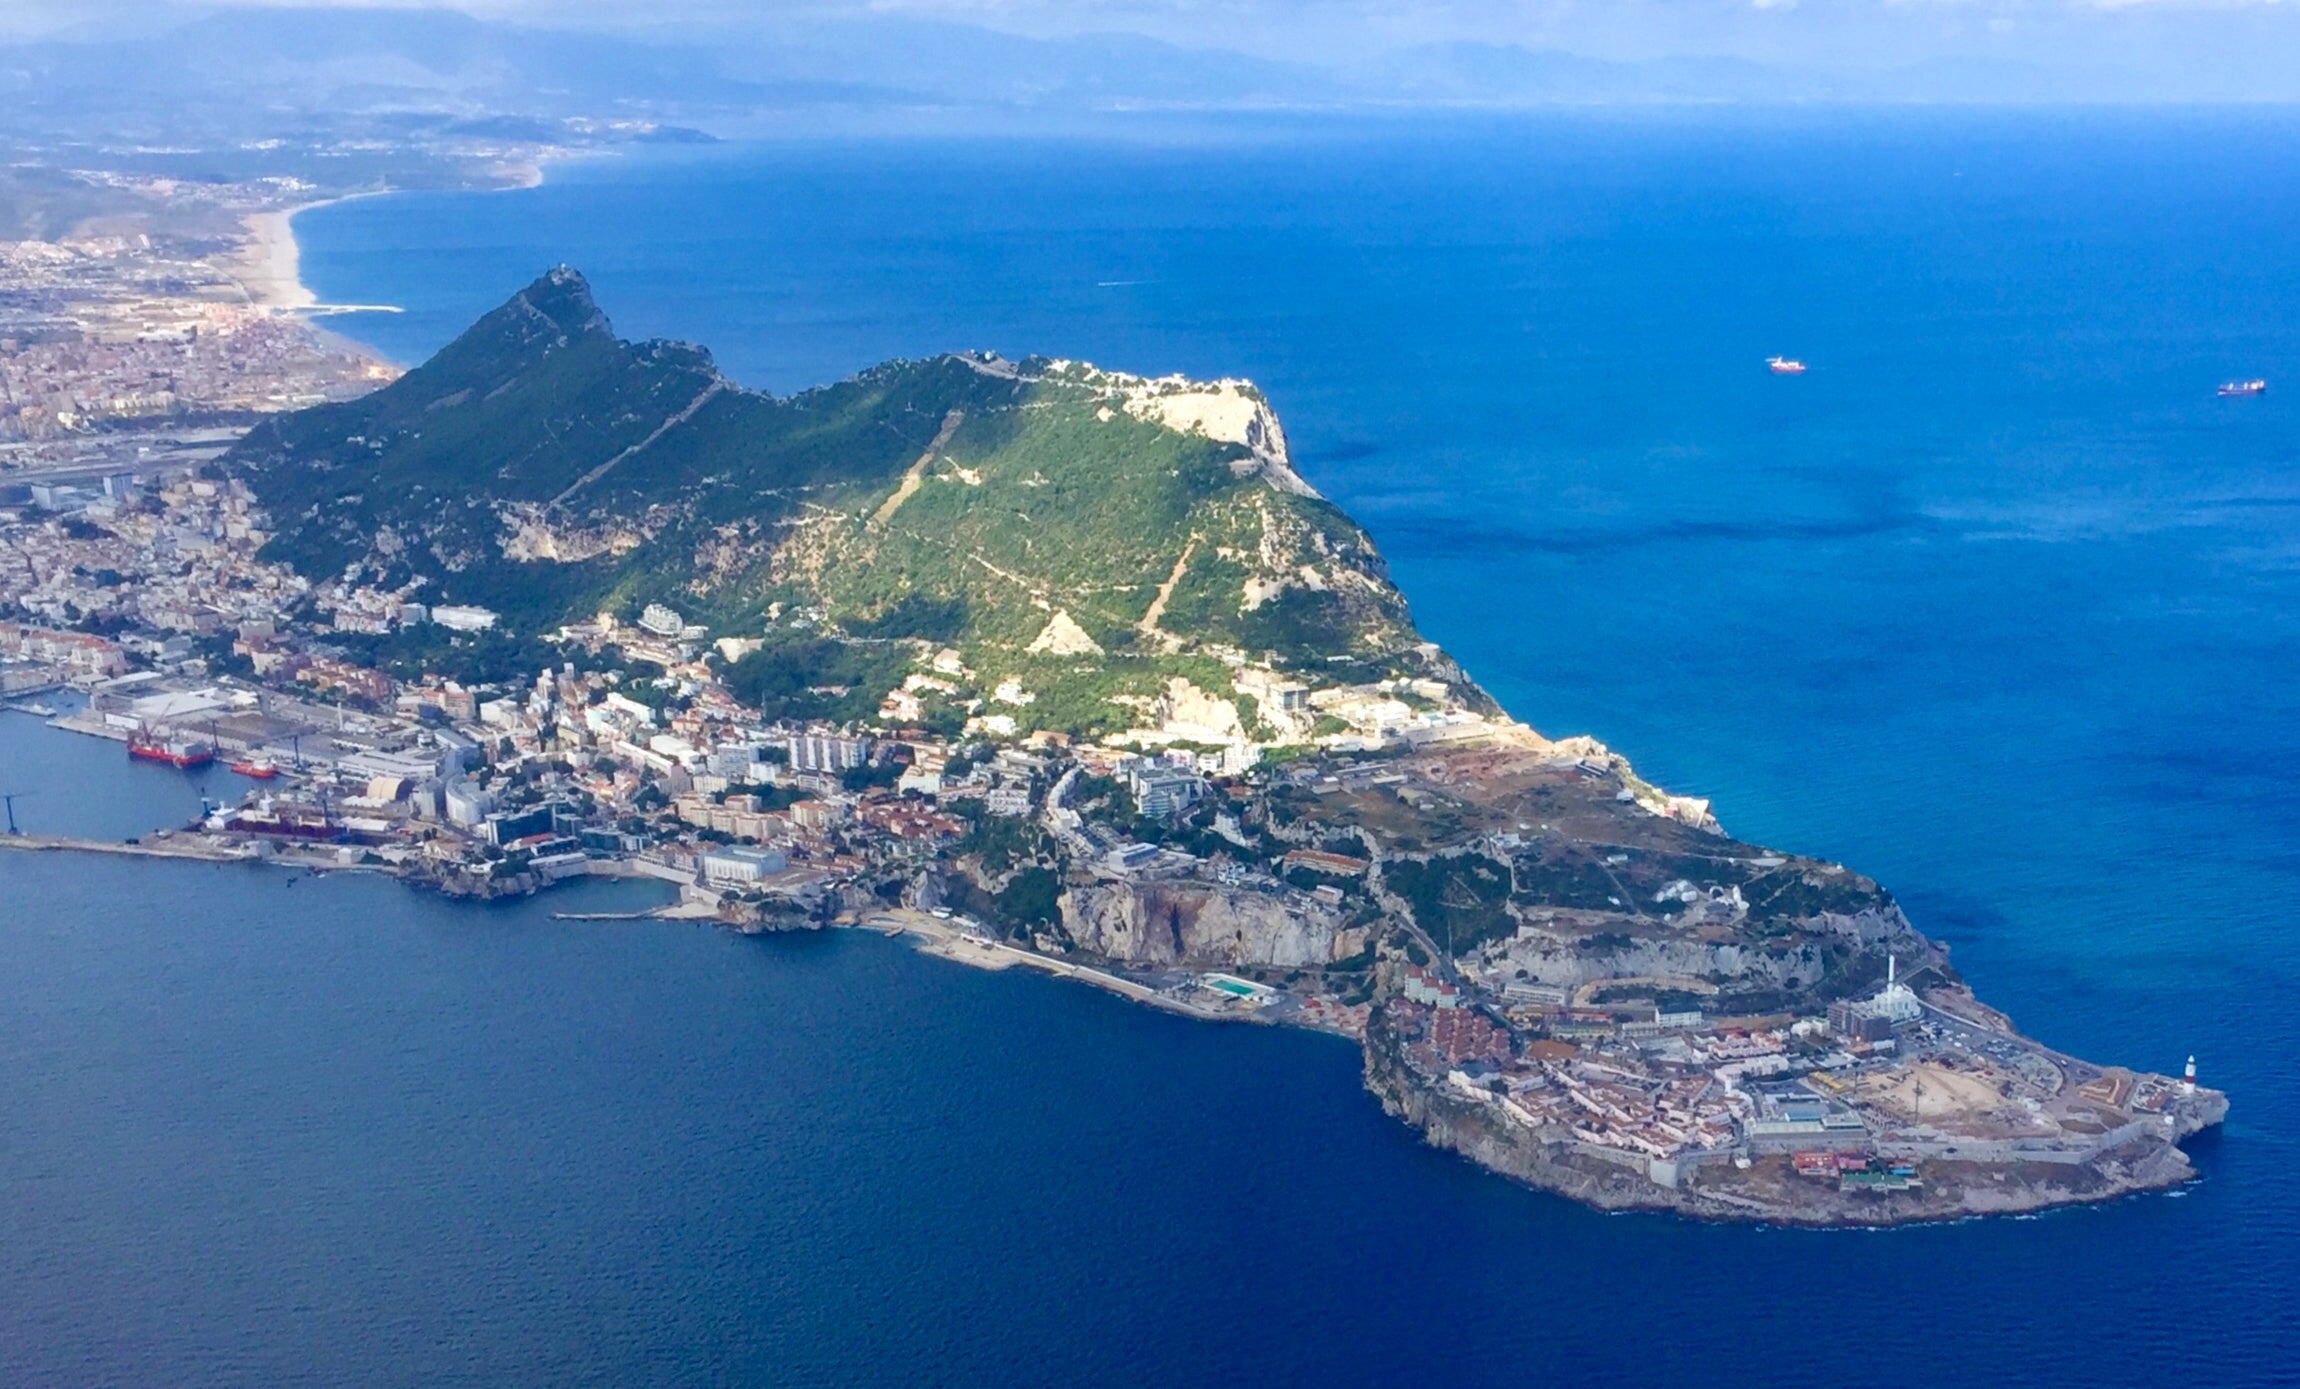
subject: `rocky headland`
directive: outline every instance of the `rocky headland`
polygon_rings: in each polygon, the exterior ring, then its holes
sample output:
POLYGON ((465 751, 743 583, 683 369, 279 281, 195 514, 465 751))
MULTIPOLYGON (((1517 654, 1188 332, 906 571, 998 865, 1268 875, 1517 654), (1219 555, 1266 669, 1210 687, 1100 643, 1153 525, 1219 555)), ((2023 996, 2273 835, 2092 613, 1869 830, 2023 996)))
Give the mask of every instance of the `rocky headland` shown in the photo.
MULTIPOLYGON (((546 274, 425 363, 367 396, 270 417, 231 450, 200 505, 229 507, 303 615, 239 639, 256 679, 321 679, 391 723, 362 752, 439 770, 361 785, 367 851, 413 878, 484 896, 619 864, 680 880, 696 911, 746 930, 909 921, 955 959, 1036 963, 1198 1016, 1305 1025, 1360 1039, 1369 1090, 1433 1141, 1510 1177, 1602 1206, 1806 1224, 1929 1220, 2089 1201, 2192 1179, 2179 1142, 2225 1115, 2226 1098, 2184 1077, 2077 1060, 2030 1040, 1985 1006, 1882 886, 1849 868, 1734 839, 1701 800, 1668 794, 1591 737, 1547 737, 1515 721, 1415 625, 1371 538, 1294 469, 1276 412, 1250 383, 1131 376, 1073 362, 973 354, 885 364, 840 384, 781 398, 730 383, 699 347, 621 341, 575 272, 546 274)), ((313 819, 270 798, 259 812, 218 812, 207 828, 221 841, 313 819)))

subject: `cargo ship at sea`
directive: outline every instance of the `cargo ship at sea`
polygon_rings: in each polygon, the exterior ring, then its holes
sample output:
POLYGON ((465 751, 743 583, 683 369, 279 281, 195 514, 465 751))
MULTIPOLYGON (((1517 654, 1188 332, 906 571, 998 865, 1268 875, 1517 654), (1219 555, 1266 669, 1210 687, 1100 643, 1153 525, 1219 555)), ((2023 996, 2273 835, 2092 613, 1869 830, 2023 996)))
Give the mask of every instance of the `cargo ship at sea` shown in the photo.
POLYGON ((1767 364, 1771 372, 1775 374, 1787 375, 1804 374, 1808 368, 1801 360, 1777 356, 1767 358, 1767 364))
POLYGON ((2267 382, 2263 379, 2256 379, 2226 382, 2219 386, 2217 393, 2221 398, 2236 398, 2257 396, 2265 393, 2267 382))
POLYGON ((136 733, 128 740, 127 749, 131 758, 158 762, 184 769, 208 766, 216 759, 213 746, 203 740, 156 734, 147 730, 136 733))

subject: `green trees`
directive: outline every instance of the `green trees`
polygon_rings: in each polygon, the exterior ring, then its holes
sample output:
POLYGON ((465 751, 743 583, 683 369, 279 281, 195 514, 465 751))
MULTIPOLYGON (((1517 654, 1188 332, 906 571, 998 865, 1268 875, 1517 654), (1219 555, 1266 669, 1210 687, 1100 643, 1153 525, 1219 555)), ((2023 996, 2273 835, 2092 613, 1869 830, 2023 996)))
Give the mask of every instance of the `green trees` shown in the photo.
POLYGON ((1001 913, 1011 920, 1026 927, 1043 927, 1058 924, 1060 920, 1058 901, 1060 890, 1059 880, 1049 869, 1033 866, 1018 873, 994 898, 1001 913))
MULTIPOLYGON (((415 370, 366 398, 273 417, 247 435, 222 464, 253 488, 275 527, 266 553, 307 575, 495 609, 512 637, 660 600, 719 635, 770 640, 729 672, 736 693, 775 716, 870 720, 886 692, 935 651, 955 647, 982 687, 1018 678, 1038 699, 1018 720, 1082 734, 1136 724, 1140 705, 1178 674, 1227 696, 1220 655, 1242 651, 1342 679, 1337 657, 1376 671, 1419 640, 1366 535, 1330 503, 1269 483, 1249 446, 1145 417, 1140 397, 1185 388, 1035 361, 1019 367, 958 356, 887 363, 831 386, 777 398, 728 384, 701 348, 617 339, 580 276, 564 268, 538 279, 415 370)), ((496 653, 483 645, 431 653, 477 675, 496 653)))

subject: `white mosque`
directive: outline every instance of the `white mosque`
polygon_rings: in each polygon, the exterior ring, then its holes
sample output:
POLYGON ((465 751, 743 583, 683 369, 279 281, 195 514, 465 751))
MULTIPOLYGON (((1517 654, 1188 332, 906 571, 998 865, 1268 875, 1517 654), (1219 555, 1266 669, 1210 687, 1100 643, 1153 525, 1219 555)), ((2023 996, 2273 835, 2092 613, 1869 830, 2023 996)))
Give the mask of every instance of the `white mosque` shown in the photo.
POLYGON ((1911 1022, 1922 1016, 1924 1007, 1912 990, 1897 980, 1897 958, 1888 956, 1888 984, 1866 1005, 1866 1011, 1872 1016, 1884 1018, 1896 1023, 1911 1022))

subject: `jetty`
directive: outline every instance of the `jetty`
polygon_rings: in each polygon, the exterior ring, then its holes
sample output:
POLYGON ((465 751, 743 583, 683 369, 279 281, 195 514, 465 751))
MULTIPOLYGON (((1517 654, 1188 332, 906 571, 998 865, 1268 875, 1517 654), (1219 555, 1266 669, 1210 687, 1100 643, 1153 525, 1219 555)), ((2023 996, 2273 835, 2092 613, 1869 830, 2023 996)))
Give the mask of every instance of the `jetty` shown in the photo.
POLYGON ((0 835, 0 850, 94 853, 118 856, 270 865, 316 872, 396 872, 395 865, 349 861, 294 847, 273 848, 269 843, 223 842, 209 836, 164 831, 130 840, 29 834, 0 835))
POLYGON ((206 838, 194 836, 158 836, 128 840, 95 839, 49 835, 19 834, 0 836, 0 849, 99 853, 135 857, 189 859, 223 862, 265 862, 269 857, 242 846, 220 844, 206 838))

